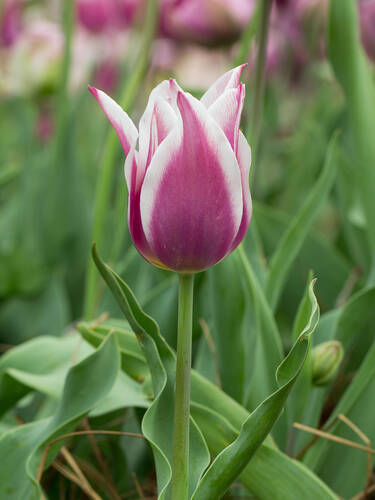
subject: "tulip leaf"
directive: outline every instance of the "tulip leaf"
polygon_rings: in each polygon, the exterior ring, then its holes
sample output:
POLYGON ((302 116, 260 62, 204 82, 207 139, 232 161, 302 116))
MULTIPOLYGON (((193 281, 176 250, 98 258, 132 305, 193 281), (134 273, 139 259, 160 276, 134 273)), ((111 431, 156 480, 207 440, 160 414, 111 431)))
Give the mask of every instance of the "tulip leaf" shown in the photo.
MULTIPOLYGON (((276 450, 271 439, 267 438, 261 445, 242 473, 240 479, 253 494, 260 500, 284 500, 285 492, 289 492, 292 498, 298 498, 303 495, 306 500, 332 500, 337 498, 317 476, 297 461, 291 459, 281 452, 276 450)), ((192 370, 191 388, 192 408, 191 406, 192 415, 202 432, 213 455, 217 455, 221 450, 235 439, 243 423, 247 418, 249 414, 246 409, 216 386, 197 372, 192 370)), ((135 340, 135 335, 126 331, 127 324, 123 320, 117 322, 117 327, 103 326, 90 327, 90 332, 96 333, 98 337, 102 338, 111 331, 117 334, 117 338, 120 345, 120 351, 125 353, 126 359, 131 348, 130 334, 135 340)), ((97 337, 91 336, 92 341, 97 343, 97 337)), ((123 368, 126 372, 127 366, 123 361, 123 368)))
POLYGON ((237 252, 238 260, 241 271, 244 278, 244 283, 254 309, 256 318, 256 345, 255 350, 253 374, 250 386, 247 406, 254 409, 266 396, 275 390, 277 386, 274 373, 281 361, 283 352, 281 340, 275 320, 266 298, 263 290, 244 251, 244 247, 240 246, 237 252))
MULTIPOLYGON (((373 415, 375 410, 375 346, 374 342, 355 377, 345 392, 324 427, 329 427, 329 433, 357 442, 361 442, 351 429, 341 421, 337 419, 338 415, 343 414, 358 427, 372 444, 375 439, 375 432, 373 415)), ((304 462, 312 469, 318 471, 323 479, 340 494, 351 497, 364 489, 366 484, 367 468, 367 454, 362 451, 347 447, 343 449, 343 445, 326 440, 320 440, 307 452, 304 462), (339 469, 336 464, 340 463, 339 469)))
MULTIPOLYGON (((375 300, 375 288, 371 287, 360 290, 356 293, 340 308, 329 312, 322 315, 314 337, 315 341, 319 343, 334 340, 342 342, 345 357, 342 366, 345 366, 347 373, 358 369, 363 356, 371 347, 374 340, 375 312, 373 305, 375 300)), ((297 420, 306 425, 318 427, 321 416, 323 406, 332 388, 332 383, 324 388, 312 388, 302 416, 297 420)), ((301 449, 309 441, 310 437, 307 433, 295 432, 296 438, 296 449, 301 449)))
MULTIPOLYGON (((23 397, 29 392, 30 388, 15 376, 16 371, 23 371, 35 376, 46 376, 58 373, 65 364, 70 364, 77 344, 77 338, 69 337, 63 339, 52 337, 44 336, 26 342, 4 354, 0 359, 0 415, 2 415, 12 407, 23 397), (43 357, 39 356, 42 351, 45 355, 43 357)), ((50 390, 55 390, 53 385, 50 390)))
MULTIPOLYGON (((282 297, 282 310, 286 314, 293 317, 299 305, 301 296, 305 289, 307 276, 311 269, 315 270, 314 275, 319 281, 319 298, 326 308, 331 308, 335 306, 338 294, 341 292, 343 285, 350 275, 352 267, 345 257, 334 247, 328 244, 326 239, 311 230, 307 236, 298 256, 293 264, 292 271, 288 277, 288 285, 284 290, 282 297)), ((271 256, 293 218, 279 209, 254 202, 254 213, 262 239, 266 256, 271 256)))
MULTIPOLYGON (((93 245, 93 258, 98 269, 112 292, 141 345, 151 374, 154 396, 154 401, 145 414, 142 423, 142 431, 153 449, 156 467, 159 497, 160 500, 169 498, 170 492, 173 434, 174 393, 175 375, 175 354, 161 335, 158 324, 148 315, 143 311, 127 284, 101 260, 93 245)), ((189 469, 189 490, 191 495, 209 462, 210 456, 202 434, 191 418, 189 469)))
MULTIPOLYGON (((221 387, 228 394, 238 401, 242 402, 248 382, 246 370, 247 366, 247 345, 251 340, 248 329, 248 321, 246 321, 247 306, 240 274, 235 261, 235 256, 231 255, 213 268, 208 270, 203 277, 203 285, 200 290, 202 300, 197 302, 203 303, 201 315, 208 323, 215 346, 215 352, 221 387)), ((207 357, 212 360, 212 355, 207 348, 207 356, 199 361, 205 369, 207 364, 207 357)), ((202 342, 206 343, 206 339, 202 336, 202 342)))
MULTIPOLYGON (((52 417, 29 424, 22 425, 3 434, 0 439, 0 460, 2 464, 0 471, 0 498, 6 498, 10 500, 28 500, 41 498, 42 493, 36 476, 44 449, 48 442, 61 435, 73 431, 82 418, 90 412, 112 389, 119 371, 119 354, 117 345, 113 336, 109 335, 95 352, 78 363, 71 367, 66 379, 63 394, 56 411, 52 417)), ((63 444, 63 440, 54 446, 49 456, 55 455, 63 444)))
MULTIPOLYGON (((337 496, 313 473, 305 466, 299 462, 290 458, 286 455, 268 444, 263 443, 257 450, 238 478, 258 500, 279 500, 303 498, 307 500, 338 500, 337 496)), ((234 440, 238 433, 227 419, 206 406, 192 403, 192 414, 203 432, 211 452, 216 456, 226 446, 234 440)))
POLYGON ((214 500, 219 499, 229 486, 242 472, 254 454, 257 449, 268 435, 281 412, 292 387, 298 376, 303 366, 309 351, 310 337, 314 331, 319 320, 319 308, 313 290, 314 280, 310 286, 310 314, 307 322, 291 350, 277 369, 276 376, 280 388, 265 400, 254 410, 243 424, 239 434, 234 441, 219 454, 203 476, 193 497, 194 500, 214 500))
POLYGON ((372 72, 364 52, 360 39, 359 26, 356 3, 351 0, 330 0, 328 31, 328 54, 336 77, 344 91, 350 119, 356 155, 354 163, 357 185, 352 187, 359 189, 361 202, 367 223, 367 232, 372 255, 375 256, 375 223, 373 214, 375 213, 375 142, 373 138, 373 132, 375 128, 375 89, 372 72))
POLYGON ((337 139, 337 135, 335 134, 329 145, 323 170, 315 185, 300 210, 292 220, 276 249, 270 261, 269 270, 266 281, 265 292, 272 309, 274 310, 277 305, 290 269, 304 242, 307 235, 321 208, 326 200, 335 178, 337 161, 336 157, 337 139))

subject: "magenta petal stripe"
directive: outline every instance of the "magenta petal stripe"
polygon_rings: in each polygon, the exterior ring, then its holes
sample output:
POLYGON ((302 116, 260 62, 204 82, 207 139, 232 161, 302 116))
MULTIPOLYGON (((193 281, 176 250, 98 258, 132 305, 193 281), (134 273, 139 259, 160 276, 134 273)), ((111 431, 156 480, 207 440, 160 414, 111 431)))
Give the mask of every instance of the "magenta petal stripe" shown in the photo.
POLYGON ((236 88, 239 84, 241 75, 243 70, 246 66, 246 64, 241 65, 229 71, 217 79, 205 93, 202 97, 201 101, 206 107, 210 107, 225 91, 232 88, 236 88))
POLYGON ((93 87, 89 86, 89 90, 98 102, 107 117, 115 129, 120 141, 125 154, 127 155, 131 147, 135 146, 138 136, 138 131, 130 118, 124 110, 112 99, 102 91, 93 87))
POLYGON ((177 102, 181 115, 181 119, 173 131, 157 149, 146 173, 141 191, 140 207, 143 228, 147 239, 154 253, 164 265, 175 270, 191 272, 210 267, 223 258, 228 252, 238 232, 242 215, 242 194, 240 170, 235 156, 222 131, 200 102, 188 94, 179 92, 177 102))

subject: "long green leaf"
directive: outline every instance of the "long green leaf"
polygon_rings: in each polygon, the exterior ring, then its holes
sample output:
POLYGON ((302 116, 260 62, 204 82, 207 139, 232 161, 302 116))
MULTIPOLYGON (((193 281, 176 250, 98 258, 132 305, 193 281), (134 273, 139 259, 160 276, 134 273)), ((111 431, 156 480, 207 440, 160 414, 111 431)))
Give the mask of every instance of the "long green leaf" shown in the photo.
MULTIPOLYGON (((260 500, 284 500, 287 491, 293 499, 303 496, 307 500, 332 500, 337 498, 318 477, 297 461, 291 459, 281 452, 275 449, 272 439, 267 438, 256 452, 253 458, 242 473, 240 478, 249 490, 260 500)), ((203 433, 211 452, 216 455, 236 438, 243 423, 247 418, 249 414, 246 409, 216 386, 193 369, 191 378, 192 415, 203 433)), ((120 350, 125 354, 127 360, 132 343, 128 345, 130 337, 128 331, 124 336, 125 322, 117 322, 117 337, 121 346, 120 350), (123 336, 123 341, 119 340, 123 336)), ((111 327, 90 327, 91 332, 96 333, 102 338, 111 331, 111 327)), ((91 339, 96 346, 97 338, 93 336, 91 339)), ((123 370, 127 369, 126 363, 123 362, 123 370)))
MULTIPOLYGON (((154 401, 145 414, 142 423, 142 430, 153 449, 156 466, 159 500, 169 498, 170 492, 173 433, 174 395, 175 373, 175 355, 160 333, 159 327, 155 320, 143 311, 127 284, 102 261, 93 245, 93 257, 96 265, 113 294, 133 330, 137 335, 144 350, 145 357, 150 370, 153 385, 154 401)), ((209 453, 202 434, 195 424, 191 419, 190 440, 189 471, 189 491, 191 496, 202 474, 209 462, 209 453)))
POLYGON ((301 209, 292 220, 270 261, 269 270, 266 281, 265 292, 272 309, 276 308, 286 280, 289 271, 295 259, 299 252, 310 229, 326 199, 334 181, 335 177, 337 163, 336 158, 337 135, 335 135, 329 145, 323 170, 316 183, 301 209))
MULTIPOLYGON (((338 500, 337 496, 313 473, 305 466, 299 462, 290 458, 270 445, 262 444, 238 478, 258 500, 279 500, 303 498, 307 500, 338 500)), ((221 450, 235 439, 238 433, 229 421, 205 405, 192 404, 192 414, 203 432, 211 451, 215 455, 219 454, 221 450)))
POLYGON ((251 381, 247 406, 252 409, 256 407, 262 400, 275 390, 277 386, 274 374, 283 357, 283 351, 280 336, 273 315, 263 291, 242 246, 240 246, 237 252, 238 260, 241 272, 244 280, 245 288, 252 303, 255 311, 256 319, 256 349, 254 360, 253 376, 251 381))
POLYGON ((375 258, 375 222, 374 218, 375 208, 375 143, 373 133, 375 129, 375 90, 372 73, 361 44, 356 3, 352 0, 330 0, 330 7, 328 29, 328 54, 336 76, 345 93, 355 145, 356 154, 355 163, 357 186, 360 192, 361 200, 367 223, 367 232, 372 255, 373 263, 375 258))
POLYGON ((281 387, 258 406, 245 421, 237 438, 219 454, 203 476, 193 497, 194 500, 214 500, 219 499, 230 485, 240 474, 270 431, 281 412, 292 387, 302 368, 309 350, 310 336, 314 331, 319 320, 319 308, 313 290, 313 281, 310 286, 310 314, 307 322, 290 352, 277 369, 277 379, 281 387))

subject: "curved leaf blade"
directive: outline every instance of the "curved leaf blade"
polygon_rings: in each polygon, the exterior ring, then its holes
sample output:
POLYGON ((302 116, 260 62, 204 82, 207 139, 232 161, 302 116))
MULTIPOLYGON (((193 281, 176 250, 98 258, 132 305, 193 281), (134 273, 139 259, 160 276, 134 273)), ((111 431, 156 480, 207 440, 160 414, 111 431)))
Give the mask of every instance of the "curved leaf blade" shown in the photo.
POLYGON ((265 292, 272 309, 276 308, 289 271, 302 246, 309 231, 327 197, 335 179, 337 160, 336 161, 337 134, 335 134, 331 140, 328 149, 324 166, 322 171, 316 183, 301 209, 292 220, 270 261, 269 270, 266 281, 265 292))
MULTIPOLYGON (((98 269, 112 292, 131 327, 136 334, 143 348, 146 360, 150 370, 154 394, 154 401, 146 412, 142 422, 142 431, 153 449, 157 475, 159 499, 163 500, 169 498, 170 492, 173 434, 174 395, 175 373, 175 354, 161 335, 159 327, 155 320, 145 313, 127 284, 101 260, 94 245, 93 250, 93 258, 98 269)), ((191 419, 190 440, 189 473, 189 487, 190 495, 194 491, 198 482, 209 462, 209 453, 203 437, 195 423, 191 419)))
POLYGON ((217 456, 202 478, 192 500, 214 500, 219 499, 229 486, 242 472, 257 449, 266 438, 281 412, 291 389, 302 368, 309 350, 310 338, 315 329, 319 319, 319 308, 313 290, 314 280, 310 286, 309 296, 311 309, 309 319, 303 330, 289 353, 278 368, 276 374, 278 382, 281 387, 258 406, 243 424, 238 437, 217 456))
MULTIPOLYGON (((98 350, 71 368, 66 379, 63 396, 55 414, 52 418, 21 426, 2 435, 0 439, 0 460, 2 464, 0 471, 0 497, 16 500, 40 499, 42 494, 40 486, 36 478, 37 471, 45 445, 54 438, 73 430, 81 419, 91 411, 110 391, 116 379, 119 369, 119 353, 114 337, 110 335, 104 341, 98 350)), ((56 453, 63 444, 63 440, 54 446, 50 453, 56 453)))

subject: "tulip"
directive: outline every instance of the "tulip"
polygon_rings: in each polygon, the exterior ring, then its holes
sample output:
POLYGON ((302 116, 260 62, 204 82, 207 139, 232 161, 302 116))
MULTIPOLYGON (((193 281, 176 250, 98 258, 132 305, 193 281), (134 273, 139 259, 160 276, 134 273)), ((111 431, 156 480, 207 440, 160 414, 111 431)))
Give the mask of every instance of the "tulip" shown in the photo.
POLYGON ((77 3, 77 14, 79 22, 88 30, 94 32, 99 32, 109 27, 115 15, 116 6, 114 0, 79 0, 77 3))
POLYGON ((77 5, 77 16, 80 23, 83 26, 89 31, 95 33, 99 33, 108 30, 119 28, 127 27, 133 19, 137 10, 139 9, 143 2, 142 0, 78 0, 77 5))
POLYGON ((249 20, 254 11, 255 5, 255 0, 162 0, 161 21, 162 32, 168 36, 175 39, 192 41, 211 44, 223 41, 231 41, 237 38, 249 20))
POLYGON ((245 236, 251 217, 251 199, 248 182, 251 154, 250 147, 239 128, 245 93, 244 85, 239 83, 243 65, 224 74, 209 88, 200 101, 181 89, 173 79, 164 81, 153 90, 139 125, 139 133, 128 115, 113 100, 100 90, 90 87, 91 91, 117 132, 126 156, 125 175, 129 193, 128 212, 128 223, 133 242, 142 256, 154 265, 182 273, 199 272, 214 265, 234 250, 245 236), (138 138, 139 151, 135 150, 138 138))
POLYGON ((21 31, 21 6, 18 0, 5 0, 3 6, 0 21, 0 46, 9 47, 14 44, 18 36, 21 31))

